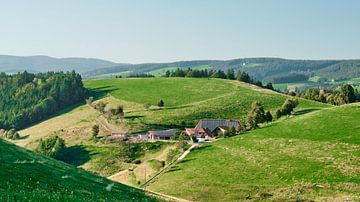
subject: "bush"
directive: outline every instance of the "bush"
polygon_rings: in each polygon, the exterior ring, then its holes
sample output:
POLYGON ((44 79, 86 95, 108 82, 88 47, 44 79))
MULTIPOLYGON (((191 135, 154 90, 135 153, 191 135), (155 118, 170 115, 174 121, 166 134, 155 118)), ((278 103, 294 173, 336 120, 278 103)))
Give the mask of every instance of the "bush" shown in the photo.
POLYGON ((158 103, 158 107, 164 107, 164 101, 162 100, 161 99, 158 103))
POLYGON ((249 123, 251 128, 253 129, 258 127, 258 124, 263 123, 266 121, 265 112, 263 107, 262 104, 256 101, 254 101, 251 106, 251 110, 249 111, 248 118, 248 123, 249 123))
POLYGON ((281 111, 282 115, 289 115, 293 112, 294 108, 296 108, 298 105, 298 101, 296 98, 295 100, 291 99, 287 99, 282 106, 281 111))
POLYGON ((20 137, 20 136, 16 131, 15 129, 12 129, 8 131, 6 135, 6 138, 13 140, 19 139, 20 137))
POLYGON ((96 139, 97 139, 97 135, 99 134, 99 125, 94 125, 92 128, 92 137, 96 139))
POLYGON ((281 110, 279 109, 275 111, 277 112, 275 113, 276 119, 279 119, 282 115, 281 110))
POLYGON ((65 145, 65 141, 63 139, 56 135, 53 135, 46 139, 45 140, 41 139, 35 151, 36 152, 43 155, 51 157, 56 159, 60 158, 62 152, 66 149, 65 145))
POLYGON ((299 104, 297 99, 287 99, 282 106, 280 110, 279 108, 276 112, 276 117, 277 119, 284 115, 290 115, 293 111, 298 105, 299 104))

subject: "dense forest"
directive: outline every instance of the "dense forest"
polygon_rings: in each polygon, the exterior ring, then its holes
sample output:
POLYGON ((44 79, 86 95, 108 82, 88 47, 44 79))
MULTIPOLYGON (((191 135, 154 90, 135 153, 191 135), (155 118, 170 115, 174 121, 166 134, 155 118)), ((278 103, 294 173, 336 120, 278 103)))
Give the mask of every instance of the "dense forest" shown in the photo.
POLYGON ((73 71, 65 73, 61 72, 54 73, 53 72, 33 74, 26 72, 9 75, 1 72, 0 77, 0 128, 5 129, 20 129, 30 124, 43 119, 71 105, 75 104, 84 100, 85 94, 85 89, 83 85, 81 76, 73 71))

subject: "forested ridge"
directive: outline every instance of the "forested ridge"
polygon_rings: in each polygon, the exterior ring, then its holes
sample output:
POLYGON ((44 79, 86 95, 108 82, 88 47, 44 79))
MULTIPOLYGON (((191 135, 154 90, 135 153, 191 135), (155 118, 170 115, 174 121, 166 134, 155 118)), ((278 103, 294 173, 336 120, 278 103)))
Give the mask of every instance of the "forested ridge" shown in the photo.
POLYGON ((20 129, 30 124, 43 119, 67 107, 82 101, 85 96, 85 89, 83 85, 81 76, 73 71, 74 72, 53 72, 33 74, 26 72, 9 75, 2 73, 0 75, 0 128, 5 129, 20 129))

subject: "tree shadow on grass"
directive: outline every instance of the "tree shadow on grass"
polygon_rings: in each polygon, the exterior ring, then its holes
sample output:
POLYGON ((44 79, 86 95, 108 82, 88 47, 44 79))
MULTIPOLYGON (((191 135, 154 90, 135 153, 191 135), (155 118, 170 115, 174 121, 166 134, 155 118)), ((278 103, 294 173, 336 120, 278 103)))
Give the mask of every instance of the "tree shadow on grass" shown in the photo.
POLYGON ((293 114, 296 116, 306 114, 314 111, 318 111, 320 109, 305 109, 297 111, 293 114))
POLYGON ((89 151, 87 151, 85 146, 80 145, 76 145, 74 146, 68 147, 61 153, 59 158, 57 159, 62 161, 75 166, 79 166, 85 163, 90 160, 90 156, 95 154, 90 154, 89 151))
POLYGON ((91 88, 86 89, 88 90, 87 94, 90 98, 91 95, 94 99, 95 100, 100 99, 104 97, 108 94, 113 91, 117 90, 119 89, 112 86, 102 86, 104 87, 93 88, 89 89, 91 88))
POLYGON ((177 164, 181 164, 191 161, 195 160, 195 158, 187 158, 189 159, 184 159, 178 162, 177 164))
POLYGON ((183 169, 181 169, 177 166, 174 166, 167 171, 164 173, 169 173, 179 171, 183 169))
POLYGON ((213 146, 209 144, 205 144, 207 145, 203 145, 199 147, 194 147, 196 148, 192 149, 192 152, 196 152, 208 149, 211 149, 213 146))
POLYGON ((139 115, 135 115, 133 116, 125 116, 125 119, 131 119, 142 118, 145 116, 139 115))
POLYGON ((30 136, 28 135, 23 135, 25 136, 21 136, 17 139, 21 140, 26 139, 30 136))

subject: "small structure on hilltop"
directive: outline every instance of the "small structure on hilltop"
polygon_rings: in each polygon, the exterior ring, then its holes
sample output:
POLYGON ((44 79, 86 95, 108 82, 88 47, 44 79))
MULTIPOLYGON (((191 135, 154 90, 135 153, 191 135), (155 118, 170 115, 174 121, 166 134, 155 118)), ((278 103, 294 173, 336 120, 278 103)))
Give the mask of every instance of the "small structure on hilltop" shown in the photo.
POLYGON ((230 128, 234 127, 236 128, 240 126, 240 122, 237 120, 221 120, 207 119, 203 119, 199 121, 195 127, 196 128, 187 128, 185 129, 185 133, 190 136, 194 136, 199 140, 203 140, 210 139, 216 137, 219 133, 223 133, 230 129, 230 128))
POLYGON ((171 140, 171 139, 173 136, 178 130, 179 129, 170 129, 168 130, 164 130, 152 131, 148 131, 147 136, 148 134, 149 140, 171 140))

